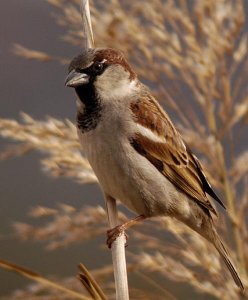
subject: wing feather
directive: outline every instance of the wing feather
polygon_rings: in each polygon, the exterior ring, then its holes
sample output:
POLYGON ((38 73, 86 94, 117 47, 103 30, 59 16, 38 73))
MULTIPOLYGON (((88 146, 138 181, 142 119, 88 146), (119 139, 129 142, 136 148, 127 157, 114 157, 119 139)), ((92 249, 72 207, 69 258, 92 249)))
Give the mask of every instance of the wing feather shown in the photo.
POLYGON ((134 118, 137 123, 148 129, 159 138, 160 137, 161 141, 154 139, 152 140, 142 132, 137 131, 135 135, 131 140, 131 143, 138 153, 144 156, 169 180, 180 190, 195 200, 199 205, 203 206, 215 214, 217 214, 215 209, 206 196, 206 192, 224 207, 224 205, 214 192, 209 184, 197 159, 183 141, 180 135, 173 125, 169 117, 152 96, 148 92, 144 97, 134 103, 131 104, 130 108, 134 118))

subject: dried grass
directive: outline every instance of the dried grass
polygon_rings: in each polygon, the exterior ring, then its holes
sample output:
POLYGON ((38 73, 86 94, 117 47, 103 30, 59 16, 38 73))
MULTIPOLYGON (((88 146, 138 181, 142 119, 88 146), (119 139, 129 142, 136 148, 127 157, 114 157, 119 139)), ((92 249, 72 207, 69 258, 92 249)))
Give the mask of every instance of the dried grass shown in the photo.
MULTIPOLYGON (((92 4, 94 35, 98 46, 122 47, 123 52, 129 57, 142 80, 148 84, 177 121, 178 127, 193 150, 197 152, 213 185, 223 196, 229 212, 219 222, 219 229, 224 237, 228 238, 232 256, 238 265, 244 284, 248 287, 248 280, 246 271, 248 263, 247 245, 248 233, 247 227, 248 197, 247 185, 248 159, 247 149, 240 153, 238 149, 247 147, 248 100, 247 79, 248 68, 246 15, 243 0, 163 1, 125 1, 111 0, 92 4)), ((217 254, 208 243, 185 226, 170 219, 161 219, 130 230, 131 236, 129 242, 135 245, 133 253, 129 253, 129 273, 148 275, 150 280, 160 277, 160 282, 146 285, 154 289, 154 293, 139 290, 131 283, 131 299, 167 299, 155 285, 164 282, 164 277, 174 282, 182 282, 192 287, 198 293, 208 294, 217 299, 240 299, 240 295, 217 254), (163 229, 170 237, 170 242, 160 236, 163 229)), ((0 118, 0 136, 16 140, 19 144, 6 149, 1 155, 2 159, 26 153, 32 150, 42 151, 46 157, 41 162, 45 171, 54 176, 66 176, 81 183, 96 182, 96 178, 84 156, 80 152, 74 125, 69 121, 59 121, 53 118, 42 121, 33 120, 30 116, 23 114, 21 122, 0 118)), ((33 210, 31 215, 36 218, 49 216, 49 221, 45 218, 43 226, 39 227, 26 224, 15 224, 19 238, 47 242, 47 248, 53 250, 104 234, 106 218, 102 207, 84 207, 80 210, 62 205, 55 209, 38 207, 33 210)), ((63 40, 81 48, 83 35, 78 0, 47 0, 57 11, 55 18, 57 24, 65 29, 63 40)), ((114 299, 114 288, 111 276, 111 266, 104 266, 100 269, 92 272, 110 299, 114 299)), ((46 292, 46 296, 39 296, 43 287, 36 283, 32 289, 15 293, 7 299, 52 299, 55 294, 46 292)), ((24 57, 41 61, 54 60, 64 63, 69 58, 55 58, 47 54, 17 46, 14 52, 24 57)), ((76 285, 75 279, 68 279, 72 287, 76 285)), ((56 294, 57 300, 64 297, 56 294)))

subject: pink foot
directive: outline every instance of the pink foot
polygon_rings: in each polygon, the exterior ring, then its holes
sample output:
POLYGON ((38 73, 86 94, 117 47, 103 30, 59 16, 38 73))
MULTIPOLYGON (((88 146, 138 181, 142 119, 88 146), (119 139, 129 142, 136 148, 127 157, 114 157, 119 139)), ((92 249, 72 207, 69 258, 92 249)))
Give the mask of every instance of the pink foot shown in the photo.
POLYGON ((127 235, 125 233, 125 229, 126 229, 124 225, 119 225, 111 229, 107 230, 107 240, 106 242, 108 246, 108 248, 111 248, 112 244, 116 239, 116 238, 120 236, 124 233, 126 240, 127 242, 127 235))

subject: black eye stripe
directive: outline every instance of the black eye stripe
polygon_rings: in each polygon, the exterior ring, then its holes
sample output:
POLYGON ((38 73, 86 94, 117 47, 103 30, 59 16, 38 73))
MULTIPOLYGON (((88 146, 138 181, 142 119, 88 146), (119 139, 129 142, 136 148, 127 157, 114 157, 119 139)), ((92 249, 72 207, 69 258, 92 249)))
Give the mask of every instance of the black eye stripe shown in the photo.
POLYGON ((87 68, 81 69, 76 70, 81 73, 85 73, 92 76, 96 76, 102 74, 104 70, 105 70, 108 65, 108 64, 97 61, 96 62, 87 68))

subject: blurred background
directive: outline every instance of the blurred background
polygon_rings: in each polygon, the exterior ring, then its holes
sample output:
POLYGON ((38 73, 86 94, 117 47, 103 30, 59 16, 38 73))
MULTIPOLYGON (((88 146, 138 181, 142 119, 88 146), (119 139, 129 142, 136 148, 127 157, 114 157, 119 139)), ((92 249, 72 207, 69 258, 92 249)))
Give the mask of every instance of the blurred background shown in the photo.
MULTIPOLYGON (((45 1, 20 0, 0 2, 0 65, 1 117, 19 119, 21 111, 26 112, 36 119, 43 119, 47 116, 52 116, 61 119, 67 118, 74 121, 75 117, 75 97, 72 90, 64 87, 64 82, 67 72, 67 66, 54 62, 42 63, 31 60, 26 60, 13 54, 13 43, 19 43, 28 47, 48 52, 56 56, 72 57, 80 51, 80 47, 74 47, 67 43, 61 41, 62 29, 56 25, 51 15, 56 11, 45 1)), ((108 250, 100 252, 94 251, 99 241, 93 241, 91 245, 79 245, 53 252, 46 251, 40 244, 29 242, 20 242, 15 238, 12 226, 14 221, 28 221, 28 213, 30 208, 38 205, 54 207, 61 202, 81 207, 83 203, 101 203, 102 199, 100 192, 96 185, 86 185, 82 186, 70 180, 61 178, 56 179, 50 178, 41 170, 39 160, 41 154, 32 153, 27 156, 1 161, 0 168, 0 189, 1 193, 0 216, 1 223, 0 228, 0 257, 38 271, 43 274, 62 274, 66 276, 76 274, 77 266, 80 261, 92 261, 91 268, 97 267, 103 258, 110 261, 110 254, 108 250)), ((9 292, 26 285, 30 281, 0 269, 0 295, 5 295, 9 292)), ((6 146, 6 140, 1 139, 1 151, 6 146)), ((106 237, 101 237, 103 242, 106 237)))
MULTIPOLYGON (((14 44, 20 44, 26 47, 48 53, 54 57, 72 58, 80 52, 81 47, 78 41, 82 37, 71 34, 77 41, 62 38, 66 30, 55 23, 54 16, 58 10, 56 6, 67 1, 50 1, 16 0, 7 0, 0 3, 0 79, 1 103, 0 118, 20 119, 20 111, 30 115, 36 120, 44 120, 47 115, 61 120, 68 119, 74 122, 75 116, 75 97, 72 90, 64 87, 64 82, 67 71, 67 65, 54 60, 43 62, 21 58, 13 53, 14 44)), ((79 210, 84 205, 103 205, 102 195, 97 185, 88 183, 83 185, 63 177, 52 178, 44 171, 39 161, 44 155, 36 151, 20 157, 15 157, 0 161, 0 257, 38 272, 45 276, 72 277, 77 273, 77 264, 82 261, 91 269, 96 269, 105 264, 111 264, 110 251, 105 247, 98 248, 105 243, 105 235, 101 234, 94 238, 51 251, 45 249, 46 241, 36 242, 28 239, 23 241, 17 237, 13 226, 14 222, 26 222, 38 227, 42 222, 38 219, 34 219, 29 216, 31 207, 44 206, 57 209, 59 203, 69 204, 79 210)), ((100 28, 95 35, 100 45, 118 46, 123 43, 124 50, 132 59, 142 79, 154 89, 158 96, 164 97, 163 85, 166 84, 171 95, 177 95, 176 102, 182 105, 183 112, 190 121, 195 116, 201 120, 200 125, 205 126, 200 101, 206 91, 200 87, 196 94, 190 88, 191 81, 186 78, 179 80, 172 77, 171 72, 177 74, 181 61, 175 54, 173 62, 163 61, 163 48, 173 40, 161 38, 162 47, 158 50, 155 45, 150 46, 148 42, 143 44, 149 49, 138 49, 135 53, 135 46, 126 46, 135 41, 142 45, 142 36, 136 32, 132 38, 125 33, 132 30, 132 26, 125 28, 124 16, 120 12, 109 9, 107 13, 115 15, 113 26, 120 26, 120 36, 113 32, 102 33, 100 28), (147 79, 145 72, 154 61, 154 69, 163 66, 160 74, 147 79), (188 114, 187 103, 194 106, 195 114, 188 114), (161 83, 156 91, 156 81, 159 79, 161 83), (150 57, 149 50, 154 51, 154 56, 150 57), (103 41, 107 33, 109 40, 103 41), (200 100, 194 102, 192 98, 200 100), (144 58, 146 63, 141 63, 144 58)), ((196 67, 203 72, 203 67, 195 66, 201 63, 209 66, 216 64, 213 74, 219 74, 218 65, 226 59, 226 66, 231 66, 230 51, 238 50, 242 38, 247 35, 248 25, 247 21, 248 5, 247 1, 230 2, 230 7, 224 11, 223 7, 227 1, 220 1, 220 8, 216 7, 215 17, 235 13, 235 20, 243 19, 236 37, 237 42, 228 53, 216 55, 216 60, 211 60, 214 52, 208 55, 199 48, 204 63, 189 56, 188 68, 196 67), (197 60, 190 66, 190 58, 197 60)), ((175 291, 176 299, 217 299, 219 294, 204 293, 204 288, 198 293, 184 282, 177 284, 173 277, 164 281, 159 277, 159 283, 175 291)), ((29 280, 0 269, 0 298, 9 294, 17 289, 21 289, 30 284, 29 280)), ((197 24, 200 17, 194 9, 196 1, 163 1, 169 5, 187 9, 193 23, 197 24)), ((243 71, 247 58, 247 40, 244 39, 245 49, 230 80, 233 85, 243 71)), ((242 131, 241 141, 234 150, 240 154, 248 148, 247 127, 238 126, 238 132, 242 131)), ((139 0, 136 7, 132 6, 133 18, 140 18, 142 23, 147 21, 139 16, 143 4, 139 0)), ((185 48, 178 56, 183 57, 197 50, 193 46, 187 51, 182 41, 174 41, 176 49, 178 43, 185 48)), ((104 22, 103 31, 109 19, 108 15, 97 22, 95 7, 93 7, 94 27, 104 22)), ((207 4, 203 11, 210 19, 214 1, 201 1, 207 4)), ((167 93, 170 113, 180 122, 180 118, 167 93)), ((198 153, 207 154, 194 144, 197 139, 188 133, 188 140, 198 153)), ((219 167, 205 160, 211 177, 219 167)), ((6 145, 13 142, 9 139, 0 139, 0 152, 6 150, 6 145)), ((223 197, 226 196, 220 179, 213 182, 223 197)), ((212 43, 217 45, 225 37, 220 26, 219 35, 212 43)), ((172 242, 170 233, 163 234, 159 232, 156 237, 172 242)), ((220 90, 209 97, 217 98, 218 107, 223 94, 220 90)), ((242 93, 236 95, 241 100, 246 97, 247 88, 242 88, 242 93)), ((236 195, 241 197, 244 190, 243 185, 239 184, 236 195)), ((211 126, 206 122, 206 130, 201 134, 211 135, 211 126)), ((144 282, 140 279, 134 278, 136 285, 142 288, 144 282)), ((180 16, 170 20, 170 13, 168 9, 168 23, 173 21, 180 22, 180 16)), ((239 293, 230 294, 230 299, 239 299, 239 293)), ((205 27, 206 31, 212 31, 211 21, 205 27)), ((143 31, 149 35, 149 21, 143 31)), ((128 251, 135 248, 130 241, 128 251)), ((70 1, 76 8, 78 0, 70 1)), ((100 12, 105 6, 99 1, 100 12)), ((171 23, 168 33, 175 29, 171 23)), ((175 33, 180 36, 180 25, 175 33)), ((232 43, 232 37, 227 35, 227 40, 232 43)), ((230 237, 230 243, 235 246, 235 241, 230 237)), ((224 138, 223 144, 227 145, 229 140, 224 138)), ((214 149, 209 138, 209 148, 214 149)), ((221 216, 221 226, 226 223, 221 216)), ((189 267, 199 267, 191 262, 189 267)), ((217 87, 221 80, 215 79, 217 87)), ((197 73, 188 79, 197 78, 197 73)), ((181 20, 182 27, 188 25, 181 20)), ((196 34, 202 35, 197 27, 196 34)), ((242 76, 242 86, 246 85, 242 76)), ((222 118, 218 125, 226 120, 222 118)), ((230 119, 233 114, 228 111, 230 119)), ((167 59, 171 54, 166 52, 167 59)), ((148 6, 144 11, 150 11, 148 6)), ((127 4, 127 11, 131 8, 127 4)), ((247 107, 247 98, 244 103, 247 107)), ((186 128, 181 121, 181 126, 186 128)), ((210 152, 206 147, 205 152, 210 152)), ((160 33, 156 31, 158 38, 160 33)), ((230 228, 228 221, 226 226, 230 228)), ((189 32, 193 29, 188 27, 189 32)))

